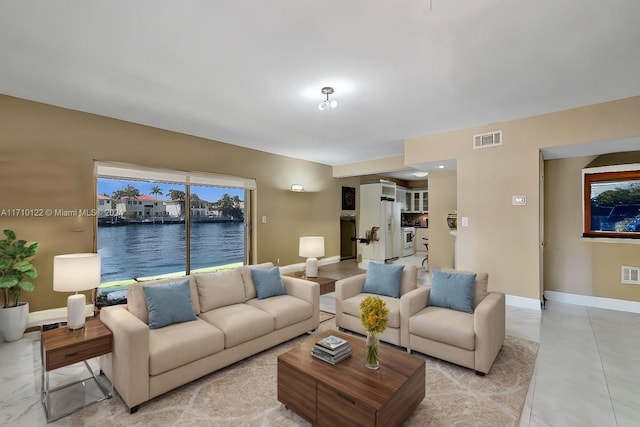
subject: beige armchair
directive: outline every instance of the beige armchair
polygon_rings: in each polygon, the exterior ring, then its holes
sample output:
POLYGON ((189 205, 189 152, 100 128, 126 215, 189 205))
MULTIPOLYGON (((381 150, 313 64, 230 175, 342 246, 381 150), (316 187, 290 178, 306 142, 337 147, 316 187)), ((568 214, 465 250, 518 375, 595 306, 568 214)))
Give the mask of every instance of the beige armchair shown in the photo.
MULTIPOLYGON (((406 294, 401 301, 400 313, 401 325, 401 344, 409 353, 413 350, 475 370, 478 375, 484 375, 490 371, 492 365, 504 342, 505 336, 505 294, 496 292, 487 292, 488 273, 481 273, 476 276, 473 295, 473 314, 447 308, 428 306, 431 286, 422 286, 406 294)), ((452 269, 443 271, 454 272, 452 269)))
MULTIPOLYGON (((335 285, 336 320, 336 325, 341 329, 352 331, 362 334, 366 333, 361 323, 359 303, 366 297, 374 294, 366 293, 362 293, 366 277, 366 273, 361 274, 337 281, 335 285)), ((387 328, 380 335, 380 340, 399 346, 401 345, 401 335, 400 302, 404 295, 417 288, 417 266, 407 266, 403 269, 400 290, 400 298, 378 295, 386 304, 389 311, 387 328)))

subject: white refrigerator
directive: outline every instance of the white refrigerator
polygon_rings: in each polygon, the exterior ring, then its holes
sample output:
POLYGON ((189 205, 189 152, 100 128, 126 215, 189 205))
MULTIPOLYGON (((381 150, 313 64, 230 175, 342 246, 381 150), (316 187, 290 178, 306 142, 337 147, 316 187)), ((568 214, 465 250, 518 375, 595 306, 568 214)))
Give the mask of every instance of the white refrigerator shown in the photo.
POLYGON ((395 197, 383 194, 380 189, 380 185, 364 184, 360 188, 360 216, 358 237, 372 237, 368 244, 363 243, 358 245, 358 252, 362 254, 363 267, 366 267, 366 263, 371 260, 380 262, 401 257, 402 245, 400 203, 395 202, 395 197), (371 232, 375 229, 375 234, 371 232))
POLYGON ((380 214, 384 224, 385 224, 384 240, 384 260, 399 258, 401 255, 402 245, 402 241, 400 221, 400 204, 393 201, 381 201, 380 214))

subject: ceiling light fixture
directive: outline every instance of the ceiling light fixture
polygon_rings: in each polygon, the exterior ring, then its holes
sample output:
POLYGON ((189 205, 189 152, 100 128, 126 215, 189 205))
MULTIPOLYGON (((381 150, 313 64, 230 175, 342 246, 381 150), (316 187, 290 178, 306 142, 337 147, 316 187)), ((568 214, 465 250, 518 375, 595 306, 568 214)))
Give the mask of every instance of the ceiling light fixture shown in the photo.
POLYGON ((445 165, 438 165, 439 170, 440 169, 444 169, 445 167, 445 165))
POLYGON ((414 176, 419 177, 426 177, 428 174, 428 172, 415 172, 411 174, 414 176))
POLYGON ((334 93, 334 89, 331 87, 324 87, 320 90, 322 94, 326 95, 326 99, 321 102, 318 107, 321 111, 337 108, 337 101, 335 100, 330 100, 328 96, 334 93))
POLYGON ((292 184, 291 187, 291 191, 296 192, 304 192, 304 189, 303 185, 299 184, 292 184))

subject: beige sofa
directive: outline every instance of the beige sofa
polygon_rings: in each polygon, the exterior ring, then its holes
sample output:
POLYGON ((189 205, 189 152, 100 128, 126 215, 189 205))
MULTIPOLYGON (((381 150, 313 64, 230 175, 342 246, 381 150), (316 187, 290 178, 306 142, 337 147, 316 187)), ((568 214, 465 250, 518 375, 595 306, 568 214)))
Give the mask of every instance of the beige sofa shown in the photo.
MULTIPOLYGON (((362 334, 366 333, 361 323, 359 304, 364 298, 375 294, 362 293, 367 273, 358 275, 337 281, 335 285, 335 294, 336 314, 335 319, 337 327, 362 334)), ((407 293, 417 288, 417 266, 407 266, 403 269, 400 290, 400 298, 378 295, 386 304, 389 311, 387 328, 379 335, 381 340, 398 346, 401 346, 401 330, 400 309, 401 301, 407 293)))
MULTIPOLYGON (((104 307, 100 313, 100 320, 113 332, 113 352, 100 358, 100 366, 131 411, 135 412, 140 404, 182 385, 276 345, 317 328, 319 324, 319 284, 291 277, 281 276, 286 294, 258 300, 249 266, 237 269, 207 274, 196 274, 189 277, 189 289, 196 320, 153 329, 149 329, 147 308, 142 286, 151 286, 167 282, 167 280, 130 285, 127 305, 104 307)), ((264 268, 272 266, 269 262, 252 268, 264 268)))
MULTIPOLYGON (((428 306, 431 286, 421 286, 403 297, 400 309, 402 344, 409 353, 413 350, 475 370, 480 376, 488 373, 504 342, 505 336, 505 294, 496 292, 488 292, 488 273, 479 273, 476 277, 472 302, 473 314, 447 308, 428 306)), ((442 269, 453 273, 453 270, 442 269)))

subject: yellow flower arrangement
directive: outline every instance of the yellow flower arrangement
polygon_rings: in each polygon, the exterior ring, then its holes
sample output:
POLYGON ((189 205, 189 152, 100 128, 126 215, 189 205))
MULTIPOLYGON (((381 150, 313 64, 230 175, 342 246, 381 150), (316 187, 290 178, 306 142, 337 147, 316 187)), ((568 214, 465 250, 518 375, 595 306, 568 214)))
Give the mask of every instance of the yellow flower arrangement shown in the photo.
POLYGON ((361 313, 361 322, 365 330, 370 334, 374 335, 383 332, 386 328, 388 320, 388 315, 389 311, 384 301, 380 298, 376 296, 369 296, 362 300, 359 306, 361 313))

